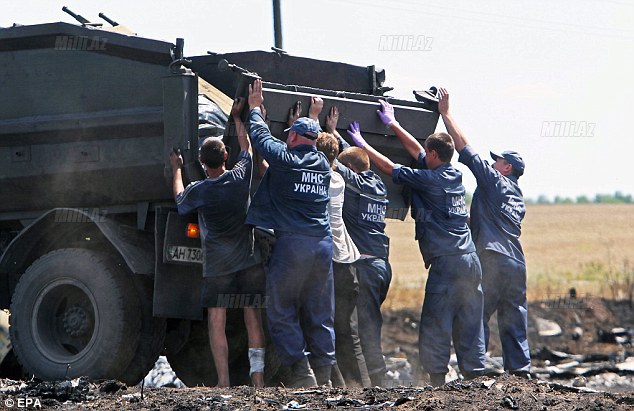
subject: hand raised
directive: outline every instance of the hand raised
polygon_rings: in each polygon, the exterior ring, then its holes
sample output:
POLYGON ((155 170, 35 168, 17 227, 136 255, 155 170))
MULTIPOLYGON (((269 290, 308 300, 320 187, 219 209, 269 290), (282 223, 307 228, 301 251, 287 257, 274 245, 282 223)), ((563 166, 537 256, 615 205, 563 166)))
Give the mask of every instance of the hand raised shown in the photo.
POLYGON ((260 79, 256 79, 253 84, 254 85, 249 85, 249 91, 248 102, 250 110, 257 108, 261 106, 264 100, 262 92, 262 82, 260 79))
POLYGON ((301 101, 297 100, 294 104, 289 110, 288 123, 287 121, 288 127, 291 127, 295 120, 296 120, 301 116, 302 110, 302 106, 301 101))
POLYGON ((359 147, 363 148, 366 144, 366 140, 362 137, 359 124, 357 121, 353 121, 355 122, 350 123, 349 127, 347 131, 348 135, 352 138, 353 142, 359 147))
POLYGON ((383 99, 379 100, 380 106, 380 110, 377 110, 377 114, 381 120, 386 126, 390 126, 394 123, 397 123, 395 118, 394 109, 392 105, 383 99))
POLYGON ((445 115, 449 113, 449 95, 448 91, 444 88, 440 88, 438 94, 439 98, 438 109, 441 115, 445 115))
POLYGON ((234 100, 230 114, 233 117, 240 117, 240 115, 244 107, 245 101, 244 97, 240 97, 235 99, 234 100))
POLYGON ((317 121, 318 121, 318 116, 321 112, 323 108, 324 104, 323 99, 319 98, 321 97, 312 96, 311 99, 311 104, 310 104, 308 117, 317 121))
POLYGON ((332 106, 326 118, 326 122, 325 125, 326 131, 330 133, 334 133, 335 132, 339 117, 339 112, 337 106, 332 106))

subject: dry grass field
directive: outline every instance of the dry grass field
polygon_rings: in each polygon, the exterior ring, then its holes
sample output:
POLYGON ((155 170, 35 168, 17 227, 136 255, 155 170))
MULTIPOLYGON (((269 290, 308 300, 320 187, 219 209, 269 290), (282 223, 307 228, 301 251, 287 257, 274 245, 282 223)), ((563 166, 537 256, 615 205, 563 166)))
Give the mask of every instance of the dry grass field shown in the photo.
MULTIPOLYGON (((627 289, 634 287, 634 204, 583 204, 555 205, 529 205, 523 225, 522 242, 527 261, 529 300, 539 300, 553 298, 566 293, 573 286, 579 295, 599 295, 612 298, 622 299, 627 297, 627 289)), ((427 273, 414 238, 414 222, 408 219, 404 222, 389 220, 387 231, 391 239, 391 251, 390 260, 393 270, 392 286, 384 306, 388 308, 421 307, 427 273)))

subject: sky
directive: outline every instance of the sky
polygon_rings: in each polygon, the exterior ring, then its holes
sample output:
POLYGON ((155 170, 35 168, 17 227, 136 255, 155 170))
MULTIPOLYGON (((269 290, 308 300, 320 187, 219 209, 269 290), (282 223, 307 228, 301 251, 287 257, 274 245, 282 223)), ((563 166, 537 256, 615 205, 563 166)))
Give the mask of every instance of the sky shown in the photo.
MULTIPOLYGON (((375 65, 386 70, 386 85, 395 88, 389 95, 413 100, 412 91, 442 86, 449 90, 453 116, 477 152, 484 156, 490 151, 517 150, 526 161, 526 172, 519 182, 526 197, 536 199, 539 195, 570 197, 617 192, 634 195, 634 175, 628 158, 634 147, 634 136, 627 124, 634 116, 634 1, 618 0, 535 1, 529 2, 493 0, 474 2, 452 0, 436 1, 393 0, 281 0, 284 48, 290 54, 364 66, 375 65), (413 39, 411 47, 381 47, 382 35, 413 39)), ((177 37, 185 38, 185 55, 203 55, 208 50, 219 52, 269 50, 273 45, 272 0, 149 1, 29 0, 14 2, 3 0, 0 6, 0 28, 16 23, 33 24, 60 21, 75 23, 74 19, 61 11, 63 5, 93 21, 101 21, 97 16, 100 11, 144 37, 174 42, 177 37)), ((460 164, 467 191, 472 192, 477 185, 470 172, 460 164)), ((437 130, 445 131, 441 120, 437 130)))

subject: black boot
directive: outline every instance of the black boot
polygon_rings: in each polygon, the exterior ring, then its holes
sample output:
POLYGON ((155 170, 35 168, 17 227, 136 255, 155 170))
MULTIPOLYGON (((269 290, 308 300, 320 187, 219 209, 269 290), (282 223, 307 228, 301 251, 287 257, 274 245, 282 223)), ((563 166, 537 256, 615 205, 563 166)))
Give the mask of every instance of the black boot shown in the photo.
POLYGON ((290 372, 285 383, 286 387, 293 388, 309 387, 313 387, 317 386, 317 382, 315 378, 315 375, 309 364, 307 356, 290 366, 290 372))
POLYGON ((314 372, 317 384, 317 385, 322 386, 332 387, 332 383, 330 378, 332 370, 332 365, 327 365, 314 368, 314 372))
POLYGON ((370 380, 373 387, 376 386, 382 387, 385 386, 385 373, 383 372, 379 372, 377 373, 373 373, 369 374, 370 380))
POLYGON ((345 388, 346 388, 346 384, 343 376, 339 368, 337 363, 335 363, 332 367, 331 377, 332 385, 336 387, 345 388))
POLYGON ((517 376, 521 378, 530 380, 531 378, 530 372, 525 370, 509 370, 508 372, 509 374, 517 376))
POLYGON ((429 373, 430 380, 430 384, 434 387, 439 387, 445 384, 445 373, 429 373))
POLYGON ((462 372, 462 377, 463 375, 464 380, 472 380, 479 377, 484 376, 484 371, 472 371, 470 372, 462 372))

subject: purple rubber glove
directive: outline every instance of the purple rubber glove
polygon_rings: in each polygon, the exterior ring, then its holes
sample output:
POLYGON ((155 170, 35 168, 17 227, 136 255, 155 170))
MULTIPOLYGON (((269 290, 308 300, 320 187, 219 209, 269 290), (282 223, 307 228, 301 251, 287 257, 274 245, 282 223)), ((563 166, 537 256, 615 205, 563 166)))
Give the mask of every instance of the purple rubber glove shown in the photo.
POLYGON ((391 126, 393 124, 398 124, 395 118, 393 105, 384 100, 379 100, 380 106, 381 104, 381 109, 376 111, 382 122, 387 126, 391 126))
POLYGON ((347 131, 348 134, 352 139, 356 146, 363 148, 366 143, 364 139, 361 134, 359 123, 356 121, 352 123, 351 122, 347 131))

